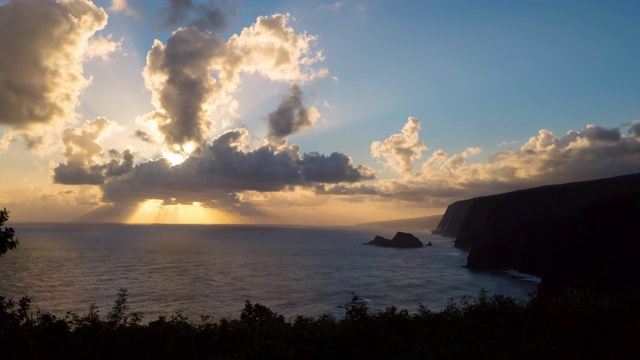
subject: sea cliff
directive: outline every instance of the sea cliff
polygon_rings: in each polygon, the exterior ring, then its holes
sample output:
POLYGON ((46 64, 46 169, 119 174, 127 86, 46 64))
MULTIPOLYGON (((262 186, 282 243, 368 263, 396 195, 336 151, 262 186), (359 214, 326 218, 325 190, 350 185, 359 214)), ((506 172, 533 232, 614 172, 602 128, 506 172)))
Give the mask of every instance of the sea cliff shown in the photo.
MULTIPOLYGON (((575 254, 581 254, 575 246, 579 246, 580 241, 573 240, 585 223, 583 213, 590 205, 607 198, 626 199, 636 199, 640 188, 640 174, 636 174, 604 179, 535 188, 459 201, 450 205, 435 232, 456 238, 455 243, 457 247, 470 249, 467 264, 470 269, 483 270, 508 267, 523 272, 543 277, 549 274, 549 269, 566 269, 558 255, 571 257, 575 254)), ((616 243, 631 241, 630 239, 611 239, 611 251, 614 251, 616 243)), ((636 205, 631 204, 627 207, 637 209, 636 205)))

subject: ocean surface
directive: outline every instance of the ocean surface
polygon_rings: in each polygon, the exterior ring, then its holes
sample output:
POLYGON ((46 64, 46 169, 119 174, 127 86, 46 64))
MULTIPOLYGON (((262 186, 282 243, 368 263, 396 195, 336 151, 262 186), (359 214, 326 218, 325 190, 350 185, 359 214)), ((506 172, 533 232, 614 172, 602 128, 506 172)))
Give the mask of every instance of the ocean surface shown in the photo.
POLYGON ((384 228, 218 225, 35 224, 11 224, 20 242, 19 247, 0 258, 0 295, 16 300, 25 294, 32 298, 32 308, 63 316, 69 311, 84 315, 91 304, 97 305, 103 317, 109 312, 120 288, 128 289, 130 310, 142 312, 144 322, 179 312, 197 322, 203 314, 214 318, 238 318, 246 300, 262 304, 287 317, 298 315, 316 316, 327 312, 341 317, 345 313, 340 306, 349 302, 352 292, 363 298, 373 311, 393 305, 414 312, 420 303, 435 311, 464 296, 477 296, 481 289, 525 300, 540 280, 507 270, 490 273, 473 272, 463 267, 468 253, 453 246, 453 239, 432 235, 427 232, 411 231, 425 243, 431 241, 434 246, 415 249, 382 248, 363 244, 378 235, 391 238, 395 232, 384 228))

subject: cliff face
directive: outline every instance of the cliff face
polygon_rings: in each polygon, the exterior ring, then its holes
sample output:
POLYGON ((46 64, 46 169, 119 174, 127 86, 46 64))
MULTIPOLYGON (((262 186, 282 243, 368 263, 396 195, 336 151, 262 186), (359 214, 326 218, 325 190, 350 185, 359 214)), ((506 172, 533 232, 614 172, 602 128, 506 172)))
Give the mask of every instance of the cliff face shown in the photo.
POLYGON ((456 237, 459 232, 463 222, 472 203, 471 201, 467 200, 462 200, 449 205, 446 211, 435 230, 434 233, 442 234, 443 236, 456 237))
POLYGON ((569 288, 581 290, 594 294, 607 296, 621 292, 640 290, 640 279, 637 275, 637 267, 640 259, 640 194, 640 191, 609 196, 596 200, 581 212, 575 221, 571 232, 554 246, 554 256, 551 265, 543 277, 539 290, 540 295, 560 296, 569 288))
POLYGON ((444 235, 456 237, 456 246, 470 249, 467 267, 480 270, 507 267, 539 276, 545 275, 554 260, 554 249, 557 243, 565 238, 573 231, 575 222, 581 212, 596 200, 625 193, 631 193, 640 189, 640 173, 612 178, 590 181, 548 186, 459 201, 449 206, 437 230, 444 235))

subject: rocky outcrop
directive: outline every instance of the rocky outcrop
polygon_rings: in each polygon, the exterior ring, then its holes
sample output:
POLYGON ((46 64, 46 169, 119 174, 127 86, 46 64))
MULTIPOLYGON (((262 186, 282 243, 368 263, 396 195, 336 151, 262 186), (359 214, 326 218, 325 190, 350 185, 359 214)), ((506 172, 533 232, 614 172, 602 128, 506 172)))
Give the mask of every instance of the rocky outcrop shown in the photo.
POLYGON ((378 235, 372 240, 367 243, 373 245, 385 247, 399 247, 403 248, 424 247, 423 243, 415 236, 409 233, 397 232, 393 239, 387 239, 378 235))
POLYGON ((467 267, 480 270, 509 267, 526 273, 543 276, 554 261, 554 249, 557 243, 568 236, 582 211, 595 201, 618 194, 636 192, 640 186, 640 173, 612 178, 590 181, 548 186, 459 201, 449 206, 437 230, 444 235, 456 237, 455 246, 470 249, 467 267))

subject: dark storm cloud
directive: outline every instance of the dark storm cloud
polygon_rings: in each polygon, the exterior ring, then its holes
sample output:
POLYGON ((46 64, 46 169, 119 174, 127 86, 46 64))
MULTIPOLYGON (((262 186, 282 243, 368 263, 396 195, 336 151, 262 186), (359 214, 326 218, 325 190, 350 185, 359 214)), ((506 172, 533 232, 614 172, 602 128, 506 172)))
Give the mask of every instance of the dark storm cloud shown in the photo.
POLYGON ((310 128, 318 117, 318 112, 314 107, 306 108, 303 103, 303 92, 297 84, 291 84, 290 95, 284 98, 275 111, 269 114, 268 118, 269 132, 269 136, 280 138, 288 136, 303 129, 310 128))
POLYGON ((222 194, 238 193, 249 190, 264 192, 284 190, 294 186, 310 186, 320 183, 356 182, 373 178, 373 171, 365 166, 354 167, 350 158, 346 154, 334 153, 328 156, 315 153, 300 155, 298 146, 282 147, 262 146, 250 151, 243 150, 247 133, 246 129, 236 129, 225 133, 214 139, 211 145, 197 151, 181 164, 172 167, 165 158, 136 165, 132 171, 123 176, 110 179, 102 187, 105 201, 119 202, 126 201, 139 201, 151 198, 174 198, 181 202, 185 200, 205 202, 222 198, 222 194))

